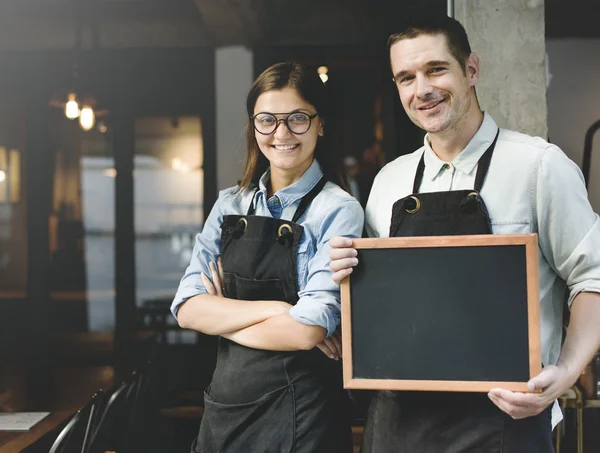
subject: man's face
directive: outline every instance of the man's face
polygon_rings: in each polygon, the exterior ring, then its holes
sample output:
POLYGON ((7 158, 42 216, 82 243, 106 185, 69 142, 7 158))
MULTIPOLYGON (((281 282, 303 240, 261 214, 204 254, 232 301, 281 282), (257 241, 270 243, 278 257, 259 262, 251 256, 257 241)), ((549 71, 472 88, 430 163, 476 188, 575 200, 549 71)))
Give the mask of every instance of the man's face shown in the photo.
POLYGON ((444 35, 422 35, 413 39, 405 39, 394 44, 390 50, 391 65, 395 81, 403 107, 412 121, 427 132, 434 134, 452 130, 458 130, 467 118, 468 111, 476 100, 472 87, 476 84, 479 72, 477 55, 473 54, 469 57, 464 70, 450 52, 444 35))

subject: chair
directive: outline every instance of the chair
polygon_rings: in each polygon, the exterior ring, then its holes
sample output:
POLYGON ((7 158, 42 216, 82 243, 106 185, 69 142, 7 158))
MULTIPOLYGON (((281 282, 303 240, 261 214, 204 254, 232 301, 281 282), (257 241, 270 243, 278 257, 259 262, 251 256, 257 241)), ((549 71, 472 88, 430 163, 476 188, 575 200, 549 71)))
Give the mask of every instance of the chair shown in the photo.
POLYGON ((139 380, 139 376, 137 372, 133 372, 130 377, 124 381, 112 392, 102 413, 95 429, 92 433, 89 448, 89 453, 94 453, 110 451, 123 452, 129 451, 128 447, 131 421, 133 411, 138 394, 139 380))
MULTIPOLYGON (((563 394, 559 399, 560 406, 564 413, 566 408, 575 409, 576 413, 576 437, 577 453, 583 453, 584 437, 583 438, 584 428, 584 409, 600 409, 600 399, 586 399, 582 391, 578 385, 574 385, 563 394)), ((564 420, 556 427, 556 442, 555 449, 556 453, 560 453, 562 441, 564 420)))
POLYGON ((113 391, 106 405, 90 443, 90 453, 103 453, 108 451, 121 453, 126 452, 147 451, 147 447, 152 439, 153 429, 156 425, 152 419, 155 415, 157 386, 158 388, 157 376, 158 372, 153 361, 148 361, 139 371, 135 371, 113 391))
MULTIPOLYGON (((559 404, 564 415, 564 409, 568 407, 575 408, 576 412, 577 449, 577 453, 583 453, 583 395, 580 389, 576 385, 568 389, 559 399, 559 404)), ((556 442, 555 449, 556 453, 560 453, 562 444, 563 429, 564 419, 556 426, 556 442)))
POLYGON ((90 443, 91 435, 94 431, 98 420, 98 416, 103 402, 103 393, 100 389, 92 397, 90 401, 73 416, 57 437, 50 448, 49 453, 88 453, 90 443))
MULTIPOLYGON (((593 394, 588 394, 587 397, 584 393, 587 387, 583 382, 582 377, 586 375, 590 376, 595 374, 594 364, 600 364, 600 350, 595 355, 590 364, 584 370, 577 383, 567 390, 558 400, 559 404, 564 415, 566 417, 565 409, 575 409, 576 417, 575 421, 576 437, 576 449, 577 453, 583 453, 584 441, 584 409, 600 409, 600 399, 595 398, 593 394)), ((555 453, 560 453, 563 439, 563 431, 566 424, 564 419, 556 426, 555 453)), ((565 339, 569 321, 570 309, 565 306, 563 312, 563 341, 565 339)), ((591 379, 596 382, 600 378, 600 375, 597 375, 591 379)))
POLYGON ((139 451, 146 453, 158 434, 159 423, 158 418, 159 395, 162 388, 160 384, 160 374, 157 360, 149 360, 140 369, 138 381, 137 392, 131 414, 130 423, 130 440, 135 444, 139 451))

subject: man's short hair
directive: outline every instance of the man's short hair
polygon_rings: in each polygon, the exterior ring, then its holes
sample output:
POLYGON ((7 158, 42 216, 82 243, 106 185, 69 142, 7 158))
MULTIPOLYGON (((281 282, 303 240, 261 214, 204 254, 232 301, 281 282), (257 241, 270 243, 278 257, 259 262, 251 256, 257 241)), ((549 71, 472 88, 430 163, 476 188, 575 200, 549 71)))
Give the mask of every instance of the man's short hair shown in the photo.
POLYGON ((443 15, 433 16, 413 18, 403 26, 397 33, 393 33, 389 38, 387 44, 388 52, 395 43, 407 39, 413 39, 422 35, 436 35, 441 34, 445 36, 449 50, 452 55, 458 62, 465 72, 466 63, 468 58, 472 52, 465 29, 457 20, 443 15))

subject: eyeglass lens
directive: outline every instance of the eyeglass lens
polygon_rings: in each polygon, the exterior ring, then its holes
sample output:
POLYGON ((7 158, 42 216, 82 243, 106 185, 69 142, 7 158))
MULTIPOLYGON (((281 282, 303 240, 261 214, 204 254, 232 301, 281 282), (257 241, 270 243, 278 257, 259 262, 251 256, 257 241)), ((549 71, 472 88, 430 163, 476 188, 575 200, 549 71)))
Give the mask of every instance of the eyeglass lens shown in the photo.
POLYGON ((271 114, 261 113, 254 117, 254 125, 257 131, 263 134, 269 134, 275 131, 280 121, 284 121, 290 131, 297 134, 303 134, 309 130, 311 122, 309 115, 301 112, 293 112, 284 119, 277 119, 277 117, 271 114))

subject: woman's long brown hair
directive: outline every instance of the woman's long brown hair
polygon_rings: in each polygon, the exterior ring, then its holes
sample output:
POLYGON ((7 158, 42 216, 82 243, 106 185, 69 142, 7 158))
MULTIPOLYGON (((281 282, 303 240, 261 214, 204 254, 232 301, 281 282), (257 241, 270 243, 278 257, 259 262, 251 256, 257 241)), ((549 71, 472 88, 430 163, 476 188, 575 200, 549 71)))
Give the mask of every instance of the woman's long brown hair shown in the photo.
POLYGON ((277 63, 268 68, 259 75, 249 91, 246 104, 249 119, 246 128, 246 151, 243 176, 239 185, 238 190, 246 189, 253 183, 257 184, 260 177, 269 167, 269 162, 262 153, 256 141, 254 128, 250 118, 253 114, 255 105, 259 96, 267 91, 282 89, 288 87, 294 89, 303 100, 314 106, 324 125, 324 136, 319 136, 317 142, 314 155, 320 166, 326 179, 337 184, 346 190, 346 184, 344 176, 341 170, 342 163, 333 146, 334 141, 331 127, 326 125, 326 118, 330 111, 328 103, 326 90, 316 71, 294 62, 277 63))

